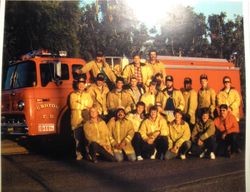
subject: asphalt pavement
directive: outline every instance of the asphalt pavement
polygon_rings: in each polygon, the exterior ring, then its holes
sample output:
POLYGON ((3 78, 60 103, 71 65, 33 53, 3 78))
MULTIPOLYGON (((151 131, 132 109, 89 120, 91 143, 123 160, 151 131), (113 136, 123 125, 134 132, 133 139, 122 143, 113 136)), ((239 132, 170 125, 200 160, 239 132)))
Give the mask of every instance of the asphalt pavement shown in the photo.
POLYGON ((175 159, 167 161, 157 160, 145 160, 138 162, 129 162, 113 163, 101 161, 95 164, 85 160, 77 161, 70 158, 65 158, 65 156, 56 154, 51 151, 47 153, 40 152, 40 149, 16 154, 2 154, 2 191, 19 192, 26 192, 30 191, 34 192, 47 191, 51 192, 64 191, 84 191, 91 192, 102 191, 107 192, 124 191, 171 191, 185 192, 202 191, 241 192, 245 191, 245 156, 244 151, 230 158, 218 157, 214 160, 190 157, 185 160, 175 159))

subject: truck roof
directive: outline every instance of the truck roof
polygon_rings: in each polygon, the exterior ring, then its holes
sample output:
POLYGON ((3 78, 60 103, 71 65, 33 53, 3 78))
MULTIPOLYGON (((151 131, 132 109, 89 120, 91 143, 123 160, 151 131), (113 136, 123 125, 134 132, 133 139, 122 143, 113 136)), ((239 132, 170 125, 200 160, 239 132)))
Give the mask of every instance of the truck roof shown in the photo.
POLYGON ((158 60, 159 60, 166 64, 177 65, 182 65, 199 66, 218 66, 231 67, 235 67, 235 65, 231 62, 225 59, 212 58, 208 58, 190 57, 185 57, 167 56, 163 56, 159 55, 158 57, 157 55, 158 60))

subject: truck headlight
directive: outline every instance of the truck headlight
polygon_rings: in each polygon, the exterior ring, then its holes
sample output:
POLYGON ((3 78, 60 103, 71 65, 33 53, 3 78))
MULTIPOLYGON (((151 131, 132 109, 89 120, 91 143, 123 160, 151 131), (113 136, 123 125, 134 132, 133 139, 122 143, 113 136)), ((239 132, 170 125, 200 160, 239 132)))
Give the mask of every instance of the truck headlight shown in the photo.
POLYGON ((19 102, 18 100, 18 110, 21 111, 23 110, 25 105, 24 101, 20 100, 19 102))

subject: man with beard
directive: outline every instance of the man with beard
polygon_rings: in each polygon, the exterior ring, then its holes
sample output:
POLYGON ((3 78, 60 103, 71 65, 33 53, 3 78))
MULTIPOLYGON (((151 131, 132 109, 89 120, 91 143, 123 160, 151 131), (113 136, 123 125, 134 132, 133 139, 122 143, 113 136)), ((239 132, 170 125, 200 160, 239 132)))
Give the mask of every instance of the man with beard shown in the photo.
POLYGON ((154 76, 158 73, 162 74, 163 76, 163 82, 165 79, 166 74, 165 76, 166 71, 165 73, 165 68, 164 64, 157 59, 157 51, 155 50, 150 50, 148 56, 149 54, 149 59, 146 64, 151 67, 151 68, 153 72, 153 76, 154 76))
POLYGON ((159 107, 159 112, 160 112, 165 115, 166 115, 168 123, 174 120, 174 110, 178 108, 178 109, 183 110, 185 106, 185 101, 182 94, 180 90, 175 89, 173 86, 173 76, 169 75, 167 75, 166 78, 165 83, 166 81, 166 89, 165 89, 161 92, 159 92, 156 98, 156 102, 159 107))
POLYGON ((117 161, 120 162, 124 160, 124 154, 125 154, 129 161, 135 161, 136 159, 135 152, 131 142, 134 135, 134 130, 132 122, 125 117, 126 114, 124 109, 122 108, 118 108, 115 117, 111 118, 107 125, 108 125, 111 135, 110 140, 114 151, 114 155, 117 161))

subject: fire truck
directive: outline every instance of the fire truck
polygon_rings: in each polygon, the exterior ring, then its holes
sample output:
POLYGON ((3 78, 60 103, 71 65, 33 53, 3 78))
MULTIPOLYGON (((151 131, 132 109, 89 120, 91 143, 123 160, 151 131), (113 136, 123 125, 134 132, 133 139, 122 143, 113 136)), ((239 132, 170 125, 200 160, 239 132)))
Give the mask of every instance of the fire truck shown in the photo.
MULTIPOLYGON (((10 64, 7 69, 3 85, 1 111, 1 134, 24 135, 32 136, 45 135, 50 135, 67 134, 70 130, 70 112, 68 103, 69 95, 73 90, 73 82, 76 77, 74 72, 77 68, 81 68, 85 63, 84 59, 76 58, 68 58, 63 51, 58 55, 54 55, 45 51, 35 51, 23 56, 21 60, 10 64)), ((223 87, 222 80, 223 76, 227 75, 231 77, 233 85, 241 94, 240 73, 239 68, 235 67, 234 64, 224 59, 196 58, 186 57, 179 57, 159 56, 157 58, 165 64, 166 74, 174 76, 174 86, 181 89, 184 77, 191 77, 193 80, 193 88, 197 90, 200 88, 199 79, 200 75, 204 73, 208 74, 209 85, 218 92, 223 87)), ((129 61, 123 57, 106 57, 106 60, 117 75, 120 75, 122 70, 129 61)), ((89 75, 86 73, 87 79, 89 79, 89 75)))
POLYGON ((58 55, 52 54, 45 50, 37 50, 24 55, 21 60, 10 64, 7 69, 3 85, 1 113, 1 134, 24 135, 34 136, 41 135, 45 135, 58 134, 69 130, 70 126, 70 115, 68 107, 68 99, 69 95, 73 90, 73 85, 72 83, 76 77, 75 70, 82 67, 85 63, 84 59, 76 58, 67 58, 64 51, 58 55))

